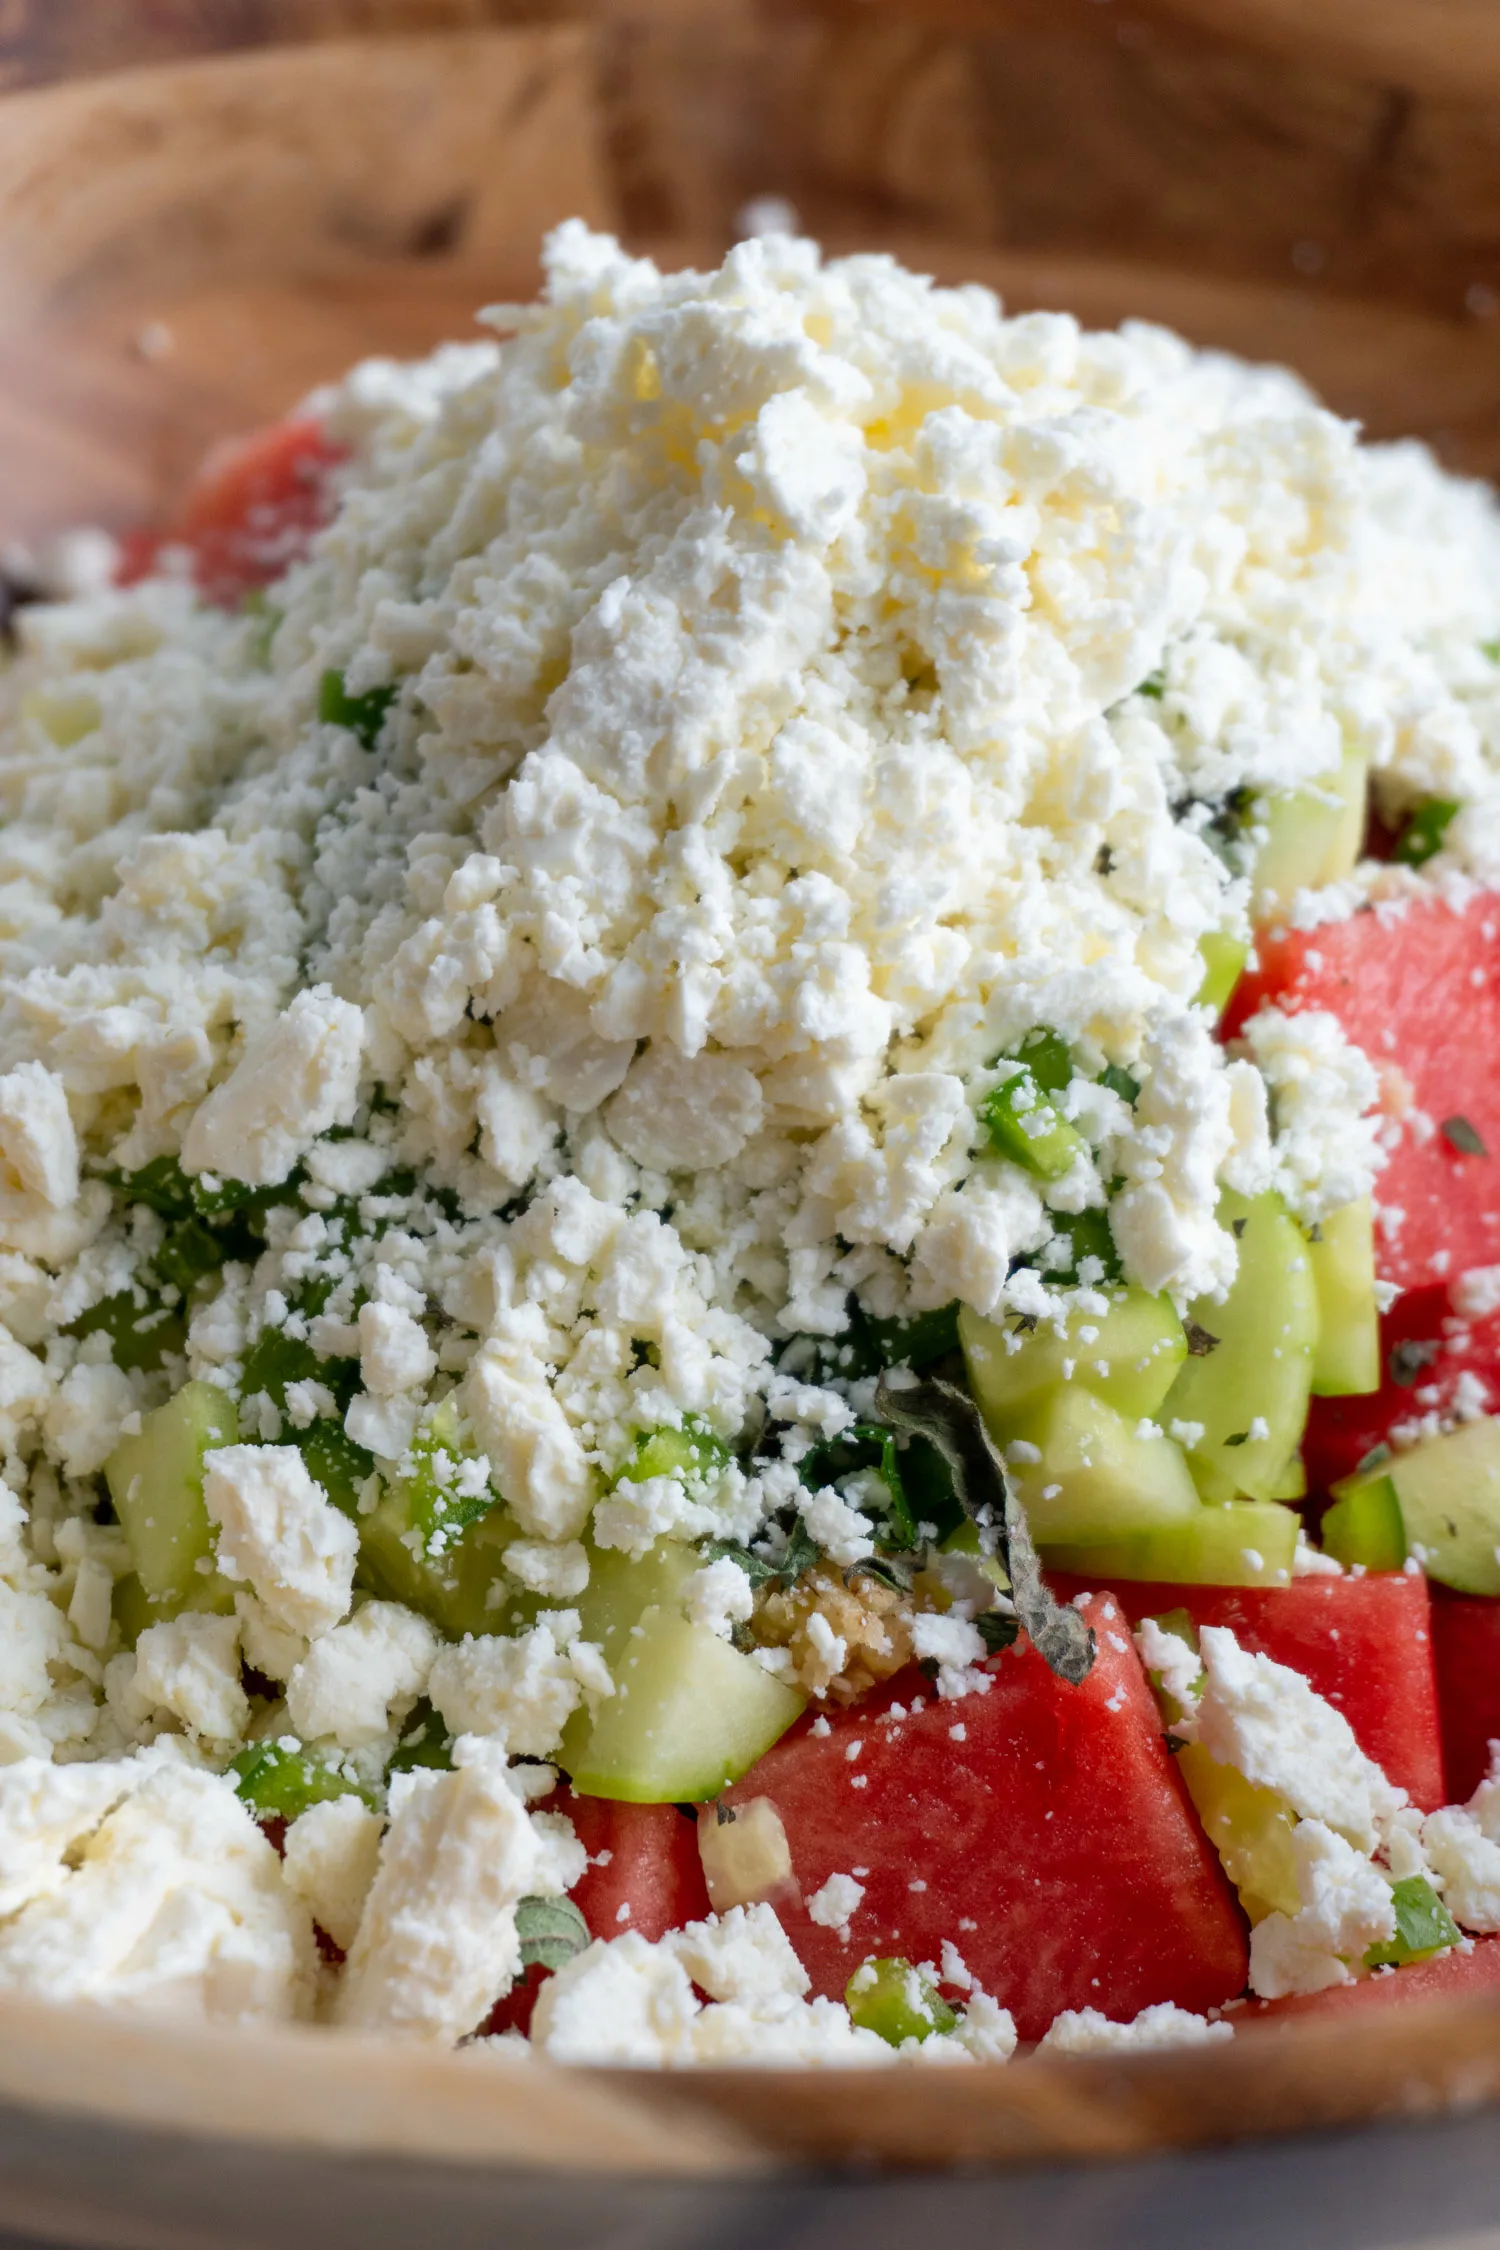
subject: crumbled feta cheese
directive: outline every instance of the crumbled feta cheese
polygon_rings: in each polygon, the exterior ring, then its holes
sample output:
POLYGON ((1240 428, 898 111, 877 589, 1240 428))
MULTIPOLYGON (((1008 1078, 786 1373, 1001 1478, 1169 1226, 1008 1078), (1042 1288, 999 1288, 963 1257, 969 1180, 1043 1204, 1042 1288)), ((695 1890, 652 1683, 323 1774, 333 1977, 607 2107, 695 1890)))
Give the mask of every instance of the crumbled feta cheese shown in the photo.
POLYGON ((1055 2018, 1040 2042, 1038 2051, 1074 2055, 1201 2046, 1224 2041, 1232 2037, 1232 2025, 1226 2021, 1212 2021, 1167 2002, 1148 2007, 1129 2022, 1112 2021, 1093 2008, 1065 2011, 1055 2018))
POLYGON ((453 1733, 495 1738, 517 1756, 542 1757, 556 1748, 566 1721, 585 1699, 613 1693, 612 1683, 596 1646, 579 1640, 577 1612, 545 1614, 532 1628, 516 1636, 470 1636, 439 1651, 429 1676, 428 1694, 453 1733))
POLYGON ((1165 1694, 1190 1710, 1196 1704, 1199 1680, 1203 1669, 1200 1657, 1186 1640, 1162 1629, 1155 1619, 1149 1617, 1143 1620, 1134 1637, 1143 1666, 1158 1677, 1165 1694))
POLYGON ((381 1817, 352 1792, 310 1807, 287 1826, 283 1849, 283 1868, 286 1884, 305 1904, 315 1921, 346 1953, 353 1942, 377 1869, 383 1825, 381 1817))
POLYGON ((284 1883, 279 1858, 227 1781, 180 1764, 157 1767, 95 1826, 78 1854, 77 1865, 0 1926, 0 1987, 58 2001, 87 2000, 169 2014, 189 2014, 218 2019, 286 2018, 310 2015, 315 1988, 315 1953, 309 1916, 284 1883))
POLYGON ((64 1085, 52 1071, 35 1061, 18 1064, 0 1077, 0 1215, 17 1199, 32 1197, 55 1209, 65 1209, 76 1200, 79 1188, 78 1146, 64 1085))
POLYGON ((732 1637, 733 1624, 750 1619, 754 1608, 754 1596, 750 1578, 743 1568, 730 1557, 723 1557, 699 1569, 688 1580, 683 1593, 684 1608, 691 1619, 726 1640, 732 1637))
POLYGON ((1441 1885, 1445 1905, 1462 1928, 1479 1933, 1500 1932, 1500 1821, 1490 1820, 1487 1828, 1472 1806, 1444 1808, 1430 1815, 1422 1825, 1421 1846, 1441 1885))
POLYGON ((864 1886, 847 1873, 834 1872, 806 1901, 808 1916, 817 1924, 835 1931, 847 1942, 849 1926, 864 1897, 864 1886))
POLYGON ((355 1526, 327 1501, 294 1446, 241 1445, 211 1451, 204 1456, 204 1501, 210 1519, 218 1528, 218 1564, 225 1577, 247 1582, 274 1625, 310 1637, 336 1624, 348 1611, 359 1538, 355 1526))
POLYGON ((505 1749, 498 1743, 465 1738, 455 1745, 453 1771, 415 1770, 392 1790, 389 1826, 334 2004, 334 2020, 346 2026, 450 2043, 476 2028, 513 1980, 521 1952, 514 1909, 522 1897, 566 1887, 582 1873, 586 1855, 576 1841, 566 1850, 528 1812, 507 1777, 505 1749))
POLYGON ((1474 1267, 1457 1276, 1449 1286, 1449 1296, 1455 1315, 1464 1320, 1483 1319, 1500 1310, 1500 1264, 1481 1267, 1474 1267))
POLYGON ((1264 1917, 1251 1932, 1250 1986, 1258 1996, 1270 1999, 1291 1993, 1318 1991, 1350 1980, 1350 1963, 1361 1961, 1369 1947, 1392 1939, 1396 1926, 1389 1881, 1377 1866, 1339 1834, 1316 1818, 1303 1818, 1291 1835, 1302 1907, 1294 1918, 1276 1910, 1264 1917))
POLYGON ((437 1362, 422 1325, 399 1306, 373 1301, 361 1306, 358 1321, 361 1375, 368 1391, 383 1399, 424 1386, 435 1371, 437 1362))
POLYGON ((241 1682, 239 1622, 234 1616, 187 1614, 143 1629, 135 1647, 134 1693, 148 1704, 169 1712, 193 1733, 211 1742, 234 1743, 242 1737, 249 1715, 249 1704, 241 1682))
POLYGON ((987 1654, 984 1638, 976 1625, 954 1613, 940 1615, 928 1612, 912 1616, 910 1627, 913 1650, 917 1660, 937 1664, 936 1686, 940 1698, 958 1698, 988 1684, 986 1675, 976 1670, 987 1654))
POLYGON ((1360 1748, 1347 1720, 1294 1670, 1263 1655, 1244 1651, 1229 1628, 1204 1626, 1198 1636, 1205 1680, 1196 1715, 1198 1741, 1223 1763, 1231 1765, 1252 1782, 1280 1793, 1304 1819, 1326 1823, 1366 1853, 1376 1847, 1379 1820, 1405 1801, 1405 1793, 1394 1787, 1360 1748))
POLYGON ((328 1738, 352 1750, 378 1742, 388 1733, 393 1705, 408 1706, 425 1688, 440 1643, 431 1625, 413 1610, 386 1600, 365 1601, 352 1617, 316 1638, 288 1678, 286 1701, 291 1725, 305 1740, 328 1738))

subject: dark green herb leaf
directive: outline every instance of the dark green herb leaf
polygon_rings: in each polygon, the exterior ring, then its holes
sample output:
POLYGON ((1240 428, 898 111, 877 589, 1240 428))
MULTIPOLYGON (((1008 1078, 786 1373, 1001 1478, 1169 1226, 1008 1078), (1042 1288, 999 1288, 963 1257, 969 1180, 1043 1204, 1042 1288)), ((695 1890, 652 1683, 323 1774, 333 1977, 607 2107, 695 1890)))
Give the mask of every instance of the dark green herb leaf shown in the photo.
POLYGON ((1423 865, 1442 848, 1446 831, 1460 808, 1455 801, 1430 800, 1415 811, 1404 824, 1392 853, 1394 860, 1415 867, 1423 865))
POLYGON ((979 1614, 974 1623, 984 1643, 987 1655, 998 1654, 1013 1646, 1019 1634, 1019 1622, 1015 1615, 1007 1611, 991 1610, 979 1614))
POLYGON ((1401 1341, 1393 1347, 1389 1356, 1389 1370, 1392 1381, 1402 1387, 1411 1387, 1418 1379, 1421 1373, 1438 1357, 1441 1347, 1439 1340, 1411 1340, 1401 1341))
POLYGON ((592 1940, 580 1909, 564 1896, 526 1896, 516 1906, 516 1925, 520 1943, 521 1967, 539 1965, 555 1972, 587 1948, 592 1940))
POLYGON ((737 1816, 734 1808, 727 1805, 722 1798, 715 1798, 713 1802, 716 1826, 733 1824, 737 1816))
POLYGON ((452 1764, 451 1748, 452 1738, 445 1724, 430 1702, 423 1698, 413 1707, 387 1768, 388 1773, 408 1772, 418 1768, 448 1770, 452 1764))
POLYGON ((1487 1156, 1487 1148, 1480 1134, 1471 1122, 1461 1114, 1456 1114, 1441 1120, 1440 1131, 1451 1147, 1461 1154, 1487 1156))
POLYGON ((871 1423, 855 1423, 837 1436, 820 1442, 808 1451, 798 1468, 803 1487, 814 1492, 857 1472, 871 1468, 877 1472, 889 1495, 885 1534, 886 1544, 902 1549, 910 1549, 916 1541, 915 1523, 905 1489, 894 1434, 890 1429, 871 1423))
POLYGON ((387 714, 396 699, 397 688, 389 685, 371 689, 360 695, 351 695, 346 691, 343 674, 334 668, 322 673, 319 693, 318 718, 325 723, 339 725, 355 733, 367 751, 375 750, 387 714))
POLYGON ((1017 1618, 1051 1669, 1061 1678, 1075 1684, 1087 1676, 1095 1657, 1094 1637, 1077 1610, 1059 1607, 1045 1584, 1022 1508, 1010 1487, 1001 1458, 970 1395, 953 1384, 936 1379, 894 1392, 883 1379, 876 1392, 876 1411, 897 1427, 930 1440, 948 1463, 957 1496, 973 1521, 993 1530, 1011 1586, 1017 1618))
POLYGON ((113 1192, 126 1204, 141 1203, 167 1219, 184 1219, 193 1216, 195 1209, 192 1185, 173 1156, 162 1156, 134 1173, 109 1172, 105 1177, 113 1192))
POLYGON ((1225 1447, 1238 1447, 1244 1445, 1248 1440, 1249 1434, 1247 1430, 1228 1435, 1223 1441, 1225 1447))
POLYGON ((1138 685, 1134 692, 1149 699, 1160 700, 1164 695, 1166 682, 1164 670, 1158 669, 1148 674, 1138 685))
POLYGON ((1111 1064, 1100 1075, 1099 1082, 1118 1095, 1129 1104, 1133 1106, 1140 1093, 1140 1083, 1131 1073, 1120 1066, 1111 1064))
POLYGON ((351 1518, 356 1516, 361 1493, 375 1466, 373 1455, 347 1435, 340 1421, 334 1418, 318 1418, 306 1430, 287 1432, 290 1441, 298 1445, 309 1473, 320 1486, 328 1500, 351 1518))
POLYGON ((799 1515, 793 1523, 780 1558, 776 1561, 762 1553, 730 1541, 712 1540, 704 1542, 700 1550, 709 1560, 732 1559, 746 1574, 754 1591, 788 1588, 820 1560, 820 1551, 799 1515))

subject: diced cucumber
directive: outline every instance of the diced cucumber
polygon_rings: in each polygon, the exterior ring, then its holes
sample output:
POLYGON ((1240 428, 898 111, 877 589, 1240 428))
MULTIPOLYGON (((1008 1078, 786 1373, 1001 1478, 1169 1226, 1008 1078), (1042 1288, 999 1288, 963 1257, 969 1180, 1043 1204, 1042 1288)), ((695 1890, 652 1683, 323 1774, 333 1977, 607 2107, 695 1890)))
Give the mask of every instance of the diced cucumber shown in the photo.
POLYGON ((367 751, 373 751, 377 746, 386 717, 399 692, 394 684, 378 686, 359 694, 351 694, 346 687, 344 675, 335 668, 322 672, 319 685, 318 716, 321 721, 346 728, 353 732, 367 751))
POLYGON ((198 1567, 213 1555, 213 1531, 203 1500, 204 1454, 234 1444, 239 1434, 234 1402, 210 1384, 191 1381, 162 1406, 145 1415, 138 1435, 121 1439, 104 1468, 115 1510, 126 1536, 140 1586, 160 1617, 165 1607, 202 1606, 209 1574, 198 1567))
POLYGON ((1252 878, 1252 916, 1261 921, 1275 904, 1288 904, 1297 891, 1338 881, 1350 873, 1358 861, 1365 831, 1369 764, 1362 750, 1347 749, 1337 769, 1303 790, 1267 797, 1256 806, 1256 823, 1268 832, 1258 852, 1252 878))
POLYGON ((374 1590, 420 1611, 453 1638, 517 1630, 533 1622, 542 1602, 506 1576, 503 1551, 520 1530, 513 1520, 495 1510, 463 1531, 453 1543, 434 1557, 425 1552, 420 1525, 413 1524, 409 1491, 399 1482, 386 1490, 372 1513, 359 1519, 361 1574, 374 1590))
POLYGON ((1500 1421, 1485 1417, 1423 1442, 1393 1457, 1387 1468, 1401 1511, 1409 1553, 1417 1557, 1428 1576, 1467 1594, 1500 1595, 1500 1421))
POLYGON ((98 698, 88 691, 59 688, 36 688, 25 693, 20 700, 20 714, 23 719, 35 722, 58 748, 69 748, 100 727, 102 720, 102 710, 98 698))
MULTIPOLYGON (((619 1550, 590 1548, 590 1578, 582 1595, 569 1605, 579 1613, 582 1638, 599 1646, 612 1674, 629 1645, 631 1632, 649 1608, 676 1608, 689 1578, 701 1565, 702 1558, 693 1548, 672 1539, 660 1539, 643 1555, 635 1558, 619 1550)), ((580 1705, 565 1725, 558 1753, 559 1762, 567 1772, 584 1756, 593 1724, 587 1708, 580 1705)))
POLYGON ((632 1631, 615 1671, 616 1693, 601 1704, 587 1743, 571 1777, 578 1793, 633 1802, 702 1802, 714 1797, 748 1770, 800 1715, 806 1699, 704 1626, 688 1621, 672 1605, 650 1608, 632 1631))
POLYGON ((979 1571, 1000 1592, 1009 1594, 1011 1582, 1003 1565, 995 1555, 988 1555, 982 1550, 978 1526, 970 1518, 966 1518, 940 1542, 939 1553, 963 1555, 972 1560, 979 1571))
POLYGON ((959 2019, 940 1993, 930 1973, 900 1957, 866 1960, 848 1979, 844 2000, 854 2025, 874 2032, 894 2048, 910 2039, 921 2041, 933 2035, 951 2032, 959 2019))
POLYGON ((1378 1391, 1381 1381, 1379 1318, 1376 1300, 1373 1206, 1367 1197, 1341 1207, 1320 1222, 1307 1248, 1319 1309, 1319 1333, 1312 1364, 1312 1392, 1320 1396, 1354 1395, 1378 1391))
POLYGON ((1173 1584, 1260 1586, 1287 1584, 1291 1577, 1301 1519, 1295 1511, 1272 1502, 1235 1502, 1222 1506, 1201 1506, 1189 1520, 1118 1541, 1048 1547, 1044 1560, 1056 1568, 1101 1579, 1150 1580, 1173 1584))
POLYGON ((1296 1916, 1302 1904, 1292 1839, 1296 1821, 1289 1803, 1277 1792, 1249 1782, 1234 1767, 1219 1762, 1201 1745, 1188 1743, 1179 1751, 1176 1763, 1204 1829, 1214 1845, 1252 1925, 1274 1910, 1296 1916))
POLYGON ((1188 1349, 1182 1323, 1169 1299, 1133 1286, 1111 1293, 1108 1311, 1101 1315, 1073 1314, 1063 1338, 1049 1320, 1025 1333, 962 1308, 957 1326, 973 1393, 993 1433, 1002 1441, 1013 1434, 1010 1425, 1043 1394, 1075 1382, 1133 1421, 1154 1414, 1170 1390, 1188 1349))
POLYGON ((1296 1501, 1305 1497, 1308 1487, 1307 1473, 1300 1451, 1291 1456, 1278 1477, 1269 1498, 1276 1501, 1296 1501))
POLYGON ((1198 1299, 1189 1310, 1198 1334, 1217 1339, 1211 1348, 1187 1359, 1164 1403, 1161 1419, 1201 1424, 1205 1435, 1191 1447, 1195 1475, 1208 1471, 1207 1494, 1226 1488, 1260 1500, 1271 1498, 1290 1455, 1299 1447, 1305 1424, 1320 1317, 1307 1244, 1277 1195, 1268 1192, 1250 1201, 1226 1189, 1221 1195, 1219 1218, 1239 1236, 1239 1271, 1224 1303, 1198 1299))
POLYGON ((1346 1566, 1360 1565, 1368 1571, 1387 1572, 1401 1570, 1407 1554, 1406 1534, 1395 1486, 1387 1473, 1380 1469, 1371 1475, 1350 1477, 1334 1485, 1335 1500, 1322 1517, 1319 1536, 1324 1550, 1346 1566))
POLYGON ((1221 1015, 1233 993, 1248 959, 1249 948, 1246 942, 1223 932, 1208 932, 1199 940, 1199 951, 1204 963, 1204 974, 1195 998, 1196 1004, 1211 1007, 1217 1015, 1221 1015))
POLYGON ((1180 1524, 1201 1513, 1201 1504, 1180 1449, 1164 1436, 1142 1436, 1112 1408, 1075 1383, 1061 1386, 1015 1419, 1006 1455, 1010 1478, 1037 1542, 1070 1543, 1116 1540, 1160 1526, 1180 1524))
POLYGON ((1411 1875, 1392 1885, 1392 1904, 1397 1922, 1395 1939, 1370 1946, 1363 1958, 1368 1968, 1403 1967, 1461 1943, 1462 1932, 1426 1878, 1411 1875))

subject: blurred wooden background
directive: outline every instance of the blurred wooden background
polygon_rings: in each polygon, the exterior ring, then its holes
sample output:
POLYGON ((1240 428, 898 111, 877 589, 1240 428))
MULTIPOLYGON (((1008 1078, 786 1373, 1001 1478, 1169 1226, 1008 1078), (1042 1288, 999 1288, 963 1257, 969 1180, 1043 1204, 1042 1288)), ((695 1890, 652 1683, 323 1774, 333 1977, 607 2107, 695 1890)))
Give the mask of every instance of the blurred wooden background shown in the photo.
MULTIPOLYGON (((470 275, 526 287, 536 226, 575 205, 667 259, 717 257, 754 197, 781 196, 829 247, 886 246, 944 277, 991 280, 1014 306, 1053 302, 1106 322, 1133 311, 1172 322, 1197 340, 1293 362, 1376 434, 1418 429, 1457 465, 1500 473, 1500 4, 1495 0, 52 0, 0 0, 0 333, 19 300, 39 138, 60 135, 46 206, 79 152, 106 175, 120 144, 81 124, 79 80, 122 71, 134 153, 177 132, 173 70, 187 55, 270 58, 309 41, 392 43, 388 78, 403 79, 413 34, 433 34, 433 55, 491 52, 477 78, 458 60, 424 94, 381 81, 371 118, 331 97, 366 150, 359 189, 347 158, 336 218, 229 221, 232 182, 209 161, 195 212, 179 184, 174 257, 198 246, 241 280, 271 232, 302 232, 269 265, 321 264, 305 349, 285 335, 267 361, 270 302, 214 300, 242 355, 235 410, 249 413, 353 353, 362 335, 393 349, 419 348, 452 321, 470 275), (315 244, 384 271, 350 293, 315 244), (368 144, 386 135, 386 180, 368 144)), ((131 319, 167 288, 160 210, 153 231, 104 226, 87 253, 75 228, 65 298, 101 309, 135 277, 131 319)), ((206 364, 165 448, 174 461, 223 420, 206 364)), ((285 67, 279 76, 305 144, 315 137, 318 73, 309 55, 306 99, 285 67)), ((239 114, 215 99, 204 113, 216 148, 239 114)), ((168 325, 191 361, 192 319, 177 302, 168 325)))

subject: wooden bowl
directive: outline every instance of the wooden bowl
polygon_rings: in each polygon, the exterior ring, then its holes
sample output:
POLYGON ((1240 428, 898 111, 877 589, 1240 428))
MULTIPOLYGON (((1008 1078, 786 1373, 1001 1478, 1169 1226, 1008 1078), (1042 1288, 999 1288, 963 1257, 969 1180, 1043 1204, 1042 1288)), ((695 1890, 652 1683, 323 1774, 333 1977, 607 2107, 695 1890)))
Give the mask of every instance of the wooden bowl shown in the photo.
MULTIPOLYGON (((1458 466, 1500 467, 1500 39, 1488 0, 998 0, 765 1, 603 0, 576 13, 497 0, 179 0, 175 9, 100 0, 10 0, 0 25, 0 545, 92 520, 119 529, 166 513, 207 443, 270 416, 368 350, 415 352, 469 330, 475 305, 532 287, 540 231, 576 211, 669 260, 718 257, 751 196, 781 195, 830 246, 887 247, 943 277, 989 280, 1013 303, 1169 320, 1196 340, 1291 362, 1377 434, 1418 431, 1458 466)), ((1500 2001, 1409 2007, 1256 2030, 1208 2051, 926 2074, 557 2073, 307 2031, 240 2033, 127 2019, 0 2001, 0 2225, 58 2242, 156 2246, 667 2243, 769 2237, 880 2249, 935 2223, 1069 2245, 1399 2244, 1489 2241, 1499 2194, 1500 2001)))

